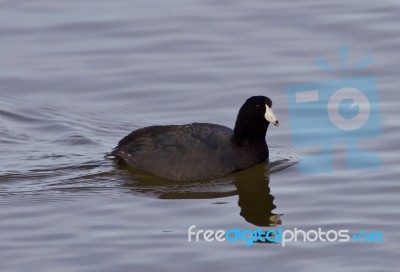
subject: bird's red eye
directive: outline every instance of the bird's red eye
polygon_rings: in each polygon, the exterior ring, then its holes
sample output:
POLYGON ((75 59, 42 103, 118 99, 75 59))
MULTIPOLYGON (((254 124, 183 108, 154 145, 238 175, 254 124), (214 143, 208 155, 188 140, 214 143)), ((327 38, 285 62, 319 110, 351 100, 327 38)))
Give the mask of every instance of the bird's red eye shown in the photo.
POLYGON ((257 104, 256 107, 256 109, 260 109, 260 105, 257 104))

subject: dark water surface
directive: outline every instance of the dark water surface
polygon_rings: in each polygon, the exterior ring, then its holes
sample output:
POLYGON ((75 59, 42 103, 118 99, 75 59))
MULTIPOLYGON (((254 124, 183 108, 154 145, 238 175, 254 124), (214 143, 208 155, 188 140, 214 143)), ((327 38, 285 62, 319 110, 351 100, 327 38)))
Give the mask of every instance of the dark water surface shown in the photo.
POLYGON ((0 1, 0 271, 224 271, 398 271, 400 246, 399 185, 399 106, 400 4, 396 1, 339 1, 329 3, 282 1, 276 2, 250 1, 40 1, 0 1), (134 129, 154 124, 181 124, 193 122, 211 122, 233 127, 237 111, 246 98, 261 94, 270 96, 274 102, 274 110, 280 122, 280 128, 271 127, 266 138, 270 146, 271 162, 215 181, 181 184, 144 176, 103 158, 121 138, 134 129), (300 173, 298 166, 303 154, 292 146, 286 89, 289 84, 333 79, 313 62, 318 56, 324 57, 335 69, 339 67, 338 48, 342 43, 348 46, 348 67, 354 67, 366 54, 373 56, 373 63, 358 74, 376 75, 383 130, 382 136, 363 142, 364 146, 378 153, 382 160, 382 167, 372 170, 349 170, 341 166, 347 149, 339 144, 335 151, 335 165, 340 165, 333 174, 313 175, 300 173), (187 242, 187 230, 190 225, 215 230, 268 228, 339 229, 384 233, 384 243, 361 243, 354 241, 346 243, 292 243, 283 248, 280 244, 256 244, 248 248, 243 243, 187 242))

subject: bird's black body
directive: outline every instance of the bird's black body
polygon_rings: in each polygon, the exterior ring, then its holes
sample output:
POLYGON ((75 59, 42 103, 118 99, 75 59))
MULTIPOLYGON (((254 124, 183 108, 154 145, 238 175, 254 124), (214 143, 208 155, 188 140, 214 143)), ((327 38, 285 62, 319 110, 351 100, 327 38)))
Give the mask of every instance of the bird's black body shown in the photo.
POLYGON ((265 137, 269 122, 264 119, 266 97, 260 96, 249 98, 239 111, 234 130, 220 125, 204 123, 195 123, 183 125, 152 126, 139 129, 132 132, 121 140, 111 154, 118 157, 133 167, 163 178, 181 181, 189 181, 209 179, 223 176, 233 172, 245 169, 264 161, 268 158, 269 153, 265 137))

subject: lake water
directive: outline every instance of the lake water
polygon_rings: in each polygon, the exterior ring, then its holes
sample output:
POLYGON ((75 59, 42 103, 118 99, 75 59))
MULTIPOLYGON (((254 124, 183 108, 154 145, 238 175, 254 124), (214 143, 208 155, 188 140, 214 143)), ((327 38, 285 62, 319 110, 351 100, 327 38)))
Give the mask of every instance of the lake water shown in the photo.
MULTIPOLYGON (((399 102, 400 6, 397 1, 338 1, 330 3, 279 1, 155 1, 6 1, 0 3, 0 271, 253 271, 258 270, 293 271, 398 271, 400 246, 399 185, 399 102), (134 129, 155 124, 183 124, 193 122, 211 122, 233 127, 238 109, 249 96, 262 94, 271 97, 281 127, 270 127, 267 137, 271 155, 270 162, 218 180, 195 183, 168 182, 138 174, 103 157, 120 139, 134 129), (347 147, 339 142, 334 149, 335 172, 329 174, 313 175, 298 171, 304 153, 292 145, 286 88, 291 84, 329 80, 335 78, 315 64, 316 57, 323 57, 334 69, 340 69, 338 47, 347 44, 347 67, 352 68, 366 55, 372 55, 373 63, 355 75, 376 76, 383 131, 381 136, 365 140, 362 145, 380 156, 383 164, 378 169, 350 170, 343 166, 347 147), (195 224, 198 229, 279 229, 348 229, 353 232, 382 232, 384 242, 293 242, 284 247, 273 243, 258 243, 247 248, 243 242, 188 242, 188 227, 195 224)), ((316 133, 324 128, 317 127, 308 133, 316 133)))

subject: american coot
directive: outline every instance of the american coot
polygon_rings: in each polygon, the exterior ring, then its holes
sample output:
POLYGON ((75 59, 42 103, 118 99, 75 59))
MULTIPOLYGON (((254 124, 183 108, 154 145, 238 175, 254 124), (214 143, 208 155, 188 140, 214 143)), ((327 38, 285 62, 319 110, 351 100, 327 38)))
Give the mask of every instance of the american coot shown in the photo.
POLYGON ((234 130, 221 125, 205 123, 195 123, 184 125, 151 126, 139 129, 134 131, 122 139, 110 155, 117 157, 133 167, 163 178, 180 181, 192 181, 209 179, 219 177, 248 168, 266 160, 269 155, 268 147, 265 138, 269 123, 280 125, 272 110, 272 102, 270 98, 263 96, 253 96, 246 100, 240 109, 237 117, 234 130))

